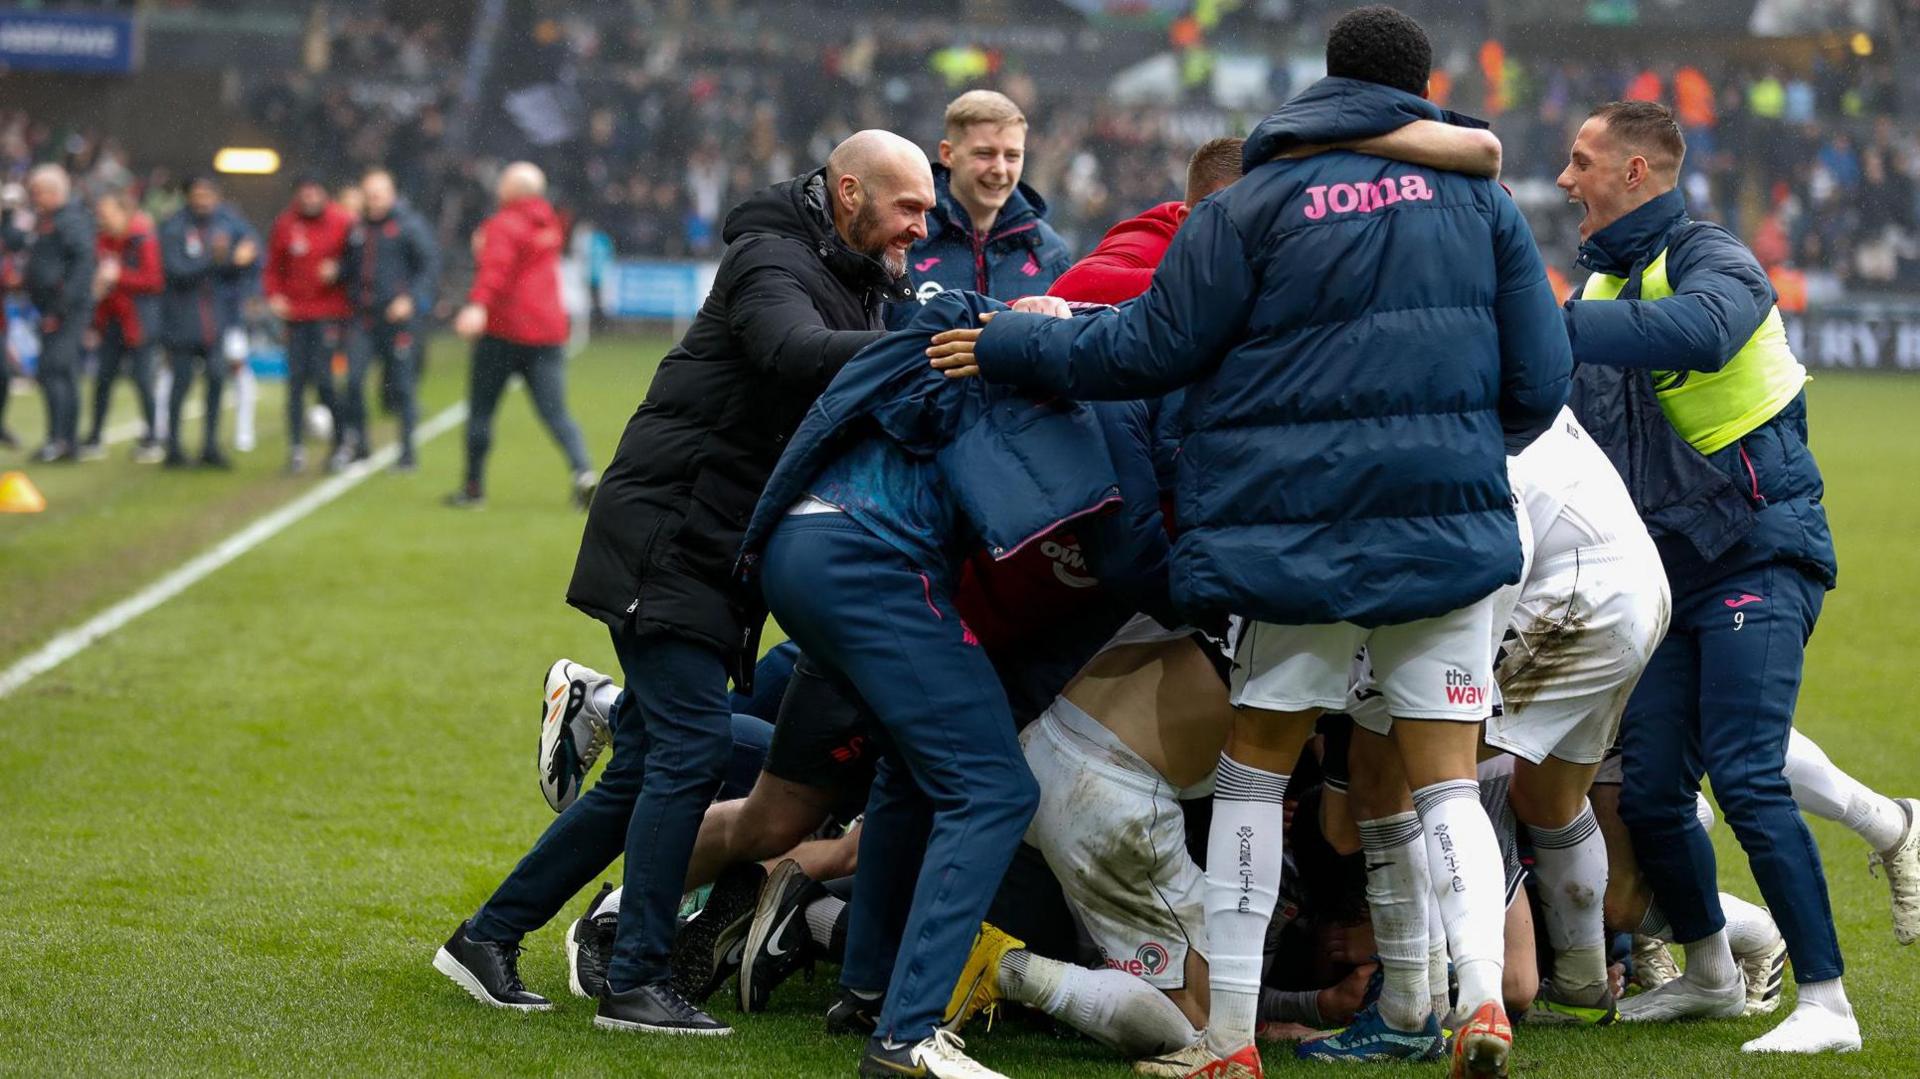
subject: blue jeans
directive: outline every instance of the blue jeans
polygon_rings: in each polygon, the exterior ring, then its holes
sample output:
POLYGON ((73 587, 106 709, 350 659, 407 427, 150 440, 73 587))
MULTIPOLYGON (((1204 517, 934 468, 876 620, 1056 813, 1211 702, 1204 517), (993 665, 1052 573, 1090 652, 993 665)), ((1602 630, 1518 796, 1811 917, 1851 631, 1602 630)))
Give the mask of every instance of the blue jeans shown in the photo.
POLYGON ((1722 812, 1747 854, 1754 877, 1786 940, 1798 983, 1841 977, 1843 966, 1819 853, 1782 773, 1807 643, 1823 603, 1824 586, 1793 566, 1775 563, 1754 567, 1686 592, 1676 587, 1671 627, 1628 703, 1622 725, 1624 781, 1619 811, 1632 836, 1642 870, 1678 941, 1692 943, 1724 927, 1713 845, 1693 815, 1702 774, 1710 778, 1722 812))
POLYGON ((551 920, 567 900, 624 853, 624 894, 608 977, 615 990, 665 982, 669 976, 669 955, 691 852, 704 812, 719 790, 734 748, 733 721, 727 707, 725 659, 716 649, 681 638, 613 631, 613 641, 628 686, 617 702, 613 722, 613 755, 600 779, 550 825, 474 918, 472 932, 477 939, 512 943, 551 920))
POLYGON ((886 992, 877 1034, 910 1044, 926 1038, 942 1015, 981 922, 1036 809, 1039 793, 1016 738, 1013 718, 994 669, 943 588, 927 573, 843 514, 785 518, 765 551, 763 590, 773 613, 809 658, 848 680, 877 716, 884 740, 860 842, 842 982, 855 990, 886 992))

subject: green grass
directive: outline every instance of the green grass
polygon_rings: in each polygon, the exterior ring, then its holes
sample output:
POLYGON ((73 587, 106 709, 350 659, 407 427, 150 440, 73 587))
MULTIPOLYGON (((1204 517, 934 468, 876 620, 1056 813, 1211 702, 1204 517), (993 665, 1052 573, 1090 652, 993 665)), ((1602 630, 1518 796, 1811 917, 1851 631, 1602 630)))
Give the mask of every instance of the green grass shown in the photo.
MULTIPOLYGON (((487 511, 456 514, 437 503, 459 476, 458 432, 426 445, 418 475, 381 475, 0 703, 0 1073, 11 1075, 375 1074, 728 1076, 848 1074, 859 1046, 826 1038, 819 1020, 833 972, 790 987, 727 1041, 693 1044, 593 1031, 589 1004, 566 997, 559 923, 528 939, 524 968, 531 985, 560 999, 550 1015, 507 1015, 480 1008, 429 968, 434 948, 485 896, 551 816, 533 785, 534 685, 555 654, 611 667, 604 630, 562 603, 581 521, 566 505, 566 469, 520 394, 503 402, 487 511)), ((1810 391, 1844 574, 1813 645, 1801 723, 1843 767, 1886 791, 1912 793, 1920 736, 1909 709, 1919 687, 1920 622, 1910 611, 1920 580, 1920 504, 1913 497, 1920 447, 1904 429, 1920 408, 1920 379, 1828 375, 1810 391)), ((0 518, 0 664, 127 593, 255 513, 315 481, 279 478, 280 447, 271 438, 232 475, 163 475, 116 460, 67 470, 34 470, 54 507, 40 518, 0 518)), ((1910 1075, 1920 1070, 1920 949, 1900 950, 1888 931, 1884 884, 1867 878, 1862 843, 1817 822, 1868 1051, 1850 1058, 1755 1062, 1736 1051, 1770 1020, 1674 1028, 1566 1032, 1521 1028, 1518 1074, 1545 1077, 1910 1075)), ((573 365, 571 396, 594 453, 610 451, 664 344, 655 339, 604 341, 573 365)), ((1126 1076, 1126 1070, 1090 1044, 1007 1023, 969 1039, 982 1060, 1015 1076, 1126 1076)), ((424 391, 429 414, 460 396, 465 360, 443 345, 424 391)), ((1755 897, 1743 860, 1720 828, 1725 887, 1755 897)), ((32 431, 37 400, 15 399, 17 429, 32 431)), ((277 411, 262 405, 263 436, 278 431, 277 411)), ((1273 1052, 1273 1073, 1306 1073, 1273 1052)))

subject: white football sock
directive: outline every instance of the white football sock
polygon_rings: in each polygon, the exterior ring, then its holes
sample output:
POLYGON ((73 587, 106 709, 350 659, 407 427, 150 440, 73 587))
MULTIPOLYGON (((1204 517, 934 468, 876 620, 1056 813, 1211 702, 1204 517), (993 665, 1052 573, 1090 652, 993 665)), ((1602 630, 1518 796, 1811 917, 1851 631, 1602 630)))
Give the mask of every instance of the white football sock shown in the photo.
POLYGON ((1428 938, 1428 989, 1433 1013, 1439 1016, 1443 1026, 1449 1026, 1452 1009, 1450 963, 1444 920, 1439 904, 1438 896, 1431 886, 1431 867, 1429 867, 1429 885, 1427 898, 1428 938))
POLYGON ((1731 950, 1737 955, 1750 955, 1770 948, 1781 938, 1776 923, 1766 909, 1729 893, 1721 892, 1719 896, 1726 920, 1726 930, 1731 950))
POLYGON ((1607 883, 1607 854, 1591 806, 1583 802, 1579 816, 1560 829, 1530 829, 1535 851, 1535 873, 1540 885, 1538 892, 1545 911, 1548 936, 1554 951, 1553 980, 1555 990, 1570 1001, 1603 985, 1607 977, 1602 903, 1607 883))
POLYGON ((602 902, 595 912, 597 917, 601 915, 617 914, 620 909, 622 895, 624 890, 623 886, 614 888, 602 902))
POLYGON ((1288 777, 1240 763, 1223 753, 1216 774, 1213 814, 1209 834, 1205 893, 1211 995, 1207 1044, 1223 1059, 1253 1043, 1256 1026, 1266 930, 1275 906, 1282 872, 1284 832, 1283 800, 1288 777))
POLYGON ((826 895, 817 899, 806 907, 803 913, 810 936, 816 945, 824 949, 832 948, 833 931, 842 911, 847 905, 846 901, 835 895, 826 895))
POLYGON ((1861 837, 1875 851, 1884 851, 1894 846, 1905 832, 1907 817, 1897 802, 1872 790, 1834 765, 1819 746, 1796 730, 1790 733, 1786 756, 1785 774, 1792 788, 1793 798, 1802 810, 1820 818, 1840 823, 1861 837))
POLYGON ((156 403, 155 429, 154 434, 156 440, 164 441, 168 438, 170 419, 170 401, 173 378, 171 364, 165 356, 157 358, 154 379, 154 399, 156 403))
POLYGON ((1696 941, 1683 944, 1686 961, 1683 977, 1698 985, 1713 987, 1724 987, 1739 978, 1740 974, 1732 955, 1728 931, 1723 927, 1721 931, 1696 941))
POLYGON ((1743 1051, 1752 1053, 1765 1052, 1808 1053, 1853 1051, 1861 1047, 1859 1027, 1839 978, 1798 985, 1798 1002, 1792 1014, 1774 1030, 1742 1045, 1743 1051))
POLYGON ((1505 911, 1504 864, 1491 822, 1479 800, 1477 780, 1461 779, 1439 782, 1412 792, 1428 841, 1429 869, 1438 896, 1459 991, 1458 1012, 1469 1015, 1486 1002, 1502 1003, 1505 911))
POLYGON ((1411 811, 1357 823, 1367 866, 1366 895, 1378 954, 1382 963, 1383 983, 1379 1004, 1382 1015, 1392 1029, 1415 1032, 1423 1028, 1431 1006, 1429 991, 1428 909, 1432 886, 1428 873, 1426 843, 1418 816, 1411 811))
POLYGON ((1114 969, 1088 969, 1041 957, 1021 949, 1003 954, 997 971, 1001 992, 1010 999, 1034 1007, 1128 1057, 1168 1053, 1191 1045, 1202 1037, 1168 996, 1138 976, 1114 969))
POLYGON ((257 395, 257 384, 250 365, 243 362, 236 373, 234 381, 236 393, 236 424, 235 447, 244 451, 250 451, 256 444, 255 420, 257 395))

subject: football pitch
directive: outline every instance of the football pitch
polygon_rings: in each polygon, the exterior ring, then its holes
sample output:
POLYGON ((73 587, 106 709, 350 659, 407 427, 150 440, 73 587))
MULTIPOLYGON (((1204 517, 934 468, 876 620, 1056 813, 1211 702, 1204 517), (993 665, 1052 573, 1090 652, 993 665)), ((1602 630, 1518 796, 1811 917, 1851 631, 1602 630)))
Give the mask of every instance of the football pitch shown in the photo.
MULTIPOLYGON (((800 1076, 852 1074, 860 1042, 827 1037, 821 1021, 835 971, 793 981, 727 1039, 671 1039, 593 1030, 591 1003, 568 996, 560 936, 585 899, 527 942, 521 968, 530 988, 557 1000, 554 1012, 526 1016, 482 1008, 430 967, 435 948, 482 900, 552 816, 534 784, 537 689, 554 656, 615 670, 605 629, 563 604, 582 518, 570 508, 565 464, 519 392, 502 402, 485 511, 455 512, 438 501, 460 478, 460 428, 424 445, 416 475, 379 474, 0 701, 0 1075, 399 1075, 800 1076)), ((1920 794, 1920 438, 1920 376, 1820 374, 1810 390, 1813 445, 1824 467, 1842 574, 1813 643, 1799 721, 1841 767, 1889 795, 1920 794)), ((281 398, 268 386, 259 407, 262 444, 229 474, 171 473, 128 463, 124 443, 103 463, 31 470, 51 506, 38 516, 0 516, 0 670, 322 480, 282 477, 281 398)), ((1836 826, 1816 822, 1866 1050, 1847 1057, 1752 1059, 1737 1047, 1784 1017, 1670 1027, 1517 1031, 1517 1074, 1541 1077, 1920 1076, 1920 951, 1892 941, 1885 884, 1867 876, 1865 844, 1836 826)), ((571 365, 570 397, 597 465, 603 465, 666 344, 659 337, 599 341, 571 365)), ((1127 1076, 1125 1066, 1092 1043, 1016 1018, 968 1030, 968 1049, 984 1064, 1014 1076, 1127 1076)), ((423 386, 423 418, 464 397, 464 350, 441 342, 423 386)), ((1724 889, 1759 898, 1725 824, 1716 829, 1724 889)), ((38 444, 39 400, 16 395, 9 420, 28 445, 38 444)), ((1269 1073, 1306 1075, 1327 1067, 1293 1063, 1289 1045, 1267 1051, 1269 1073)), ((735 1019, 727 988, 714 1001, 720 1018, 735 1019)), ((1395 1074, 1444 1074, 1434 1066, 1393 1068, 1395 1074)))

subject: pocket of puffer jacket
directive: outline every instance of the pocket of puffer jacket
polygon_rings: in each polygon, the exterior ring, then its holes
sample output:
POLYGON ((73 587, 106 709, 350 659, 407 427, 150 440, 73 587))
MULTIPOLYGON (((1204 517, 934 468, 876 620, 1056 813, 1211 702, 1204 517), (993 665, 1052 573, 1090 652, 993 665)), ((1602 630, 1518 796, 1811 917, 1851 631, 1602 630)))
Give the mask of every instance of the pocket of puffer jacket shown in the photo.
POLYGON ((683 519, 672 535, 664 540, 661 560, 678 564, 716 587, 727 587, 748 521, 759 498, 759 487, 710 463, 701 469, 691 486, 683 519))

